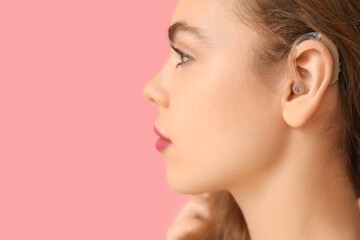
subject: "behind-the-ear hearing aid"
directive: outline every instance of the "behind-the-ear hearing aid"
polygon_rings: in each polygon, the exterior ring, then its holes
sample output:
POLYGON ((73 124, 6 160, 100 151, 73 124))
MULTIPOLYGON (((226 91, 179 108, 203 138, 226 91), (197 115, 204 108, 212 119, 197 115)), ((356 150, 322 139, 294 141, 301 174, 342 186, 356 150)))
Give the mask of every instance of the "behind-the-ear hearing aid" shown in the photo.
POLYGON ((291 90, 296 94, 302 94, 304 91, 304 85, 298 80, 300 79, 298 75, 296 61, 296 47, 302 42, 306 40, 317 40, 321 42, 326 46, 327 46, 331 54, 333 61, 333 68, 332 77, 330 81, 329 85, 336 83, 339 77, 339 74, 341 70, 341 63, 338 50, 334 43, 328 38, 324 35, 318 32, 310 32, 299 37, 294 43, 291 50, 291 61, 292 65, 291 67, 293 72, 292 76, 294 77, 294 82, 291 86, 291 90))

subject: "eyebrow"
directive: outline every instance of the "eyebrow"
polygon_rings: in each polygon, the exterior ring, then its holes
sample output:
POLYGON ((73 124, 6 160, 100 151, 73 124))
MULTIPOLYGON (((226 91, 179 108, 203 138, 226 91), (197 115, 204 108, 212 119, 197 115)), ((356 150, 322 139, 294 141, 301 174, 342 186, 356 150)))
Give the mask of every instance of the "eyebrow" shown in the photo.
POLYGON ((205 35, 201 29, 193 26, 191 26, 184 21, 178 21, 170 26, 168 30, 168 36, 171 43, 174 43, 176 35, 176 33, 180 32, 181 31, 187 32, 191 34, 201 42, 204 43, 209 43, 209 38, 205 35))

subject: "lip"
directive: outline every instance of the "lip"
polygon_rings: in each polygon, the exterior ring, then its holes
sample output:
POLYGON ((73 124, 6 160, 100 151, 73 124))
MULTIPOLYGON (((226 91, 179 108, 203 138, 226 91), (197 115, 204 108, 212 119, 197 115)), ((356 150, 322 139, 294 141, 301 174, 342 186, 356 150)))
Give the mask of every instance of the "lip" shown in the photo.
POLYGON ((162 138, 166 140, 171 142, 171 140, 170 140, 161 134, 161 132, 155 127, 157 126, 154 126, 154 130, 157 135, 162 138))
POLYGON ((159 139, 157 141, 155 146, 158 151, 161 151, 168 147, 172 142, 161 134, 159 130, 157 130, 156 126, 154 126, 154 130, 155 132, 159 137, 159 139))

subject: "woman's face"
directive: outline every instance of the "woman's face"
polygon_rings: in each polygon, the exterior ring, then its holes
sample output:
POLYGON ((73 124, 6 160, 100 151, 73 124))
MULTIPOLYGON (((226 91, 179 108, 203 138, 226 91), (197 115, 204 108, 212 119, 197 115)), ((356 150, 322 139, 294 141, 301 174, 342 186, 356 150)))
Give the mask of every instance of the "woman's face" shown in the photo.
POLYGON ((173 49, 167 61, 159 73, 145 85, 144 94, 159 106, 159 115, 155 125, 162 134, 171 140, 172 144, 162 151, 167 160, 167 177, 169 185, 177 192, 187 194, 193 194, 226 189, 244 183, 248 184, 250 180, 254 179, 271 166, 278 155, 277 151, 284 141, 281 133, 283 126, 282 117, 279 105, 280 97, 269 93, 259 83, 251 69, 252 59, 252 53, 251 48, 259 37, 252 29, 234 20, 230 14, 230 6, 225 4, 218 0, 180 0, 174 13, 171 24, 181 21, 198 28, 206 38, 206 43, 197 38, 193 33, 182 30, 178 31, 174 38, 173 46, 191 57, 183 59, 186 63, 176 68, 181 59, 173 49))

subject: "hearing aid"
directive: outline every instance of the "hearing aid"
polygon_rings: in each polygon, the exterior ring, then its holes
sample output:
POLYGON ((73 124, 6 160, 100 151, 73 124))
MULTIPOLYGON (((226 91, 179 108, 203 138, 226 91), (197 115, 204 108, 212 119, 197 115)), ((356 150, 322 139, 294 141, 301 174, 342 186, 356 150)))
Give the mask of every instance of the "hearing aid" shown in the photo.
POLYGON ((338 50, 336 46, 329 38, 322 34, 318 32, 310 32, 299 37, 294 43, 291 50, 291 54, 292 72, 293 70, 292 76, 294 77, 294 81, 291 86, 292 92, 299 95, 303 93, 305 89, 304 90, 304 85, 300 82, 300 78, 298 75, 296 61, 296 49, 298 45, 302 42, 306 40, 316 40, 321 42, 328 48, 330 53, 333 60, 333 66, 332 77, 330 81, 329 85, 334 84, 339 80, 339 74, 341 70, 341 63, 338 50))

